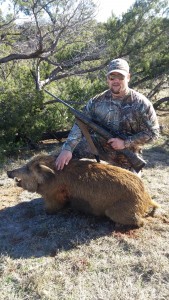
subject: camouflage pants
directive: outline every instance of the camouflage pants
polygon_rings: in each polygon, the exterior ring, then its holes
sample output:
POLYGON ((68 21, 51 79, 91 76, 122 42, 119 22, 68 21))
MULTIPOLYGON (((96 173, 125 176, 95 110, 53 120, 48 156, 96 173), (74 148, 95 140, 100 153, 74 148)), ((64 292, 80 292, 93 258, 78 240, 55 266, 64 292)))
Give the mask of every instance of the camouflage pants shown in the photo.
MULTIPOLYGON (((98 151, 100 159, 105 161, 115 166, 116 166, 129 170, 134 173, 135 173, 140 176, 140 172, 138 173, 134 170, 128 161, 126 157, 122 154, 115 151, 107 144, 105 140, 98 141, 95 137, 92 137, 94 143, 98 151)), ((78 144, 74 150, 73 154, 73 158, 79 158, 77 159, 86 158, 93 159, 95 158, 90 149, 90 146, 84 137, 78 144)))

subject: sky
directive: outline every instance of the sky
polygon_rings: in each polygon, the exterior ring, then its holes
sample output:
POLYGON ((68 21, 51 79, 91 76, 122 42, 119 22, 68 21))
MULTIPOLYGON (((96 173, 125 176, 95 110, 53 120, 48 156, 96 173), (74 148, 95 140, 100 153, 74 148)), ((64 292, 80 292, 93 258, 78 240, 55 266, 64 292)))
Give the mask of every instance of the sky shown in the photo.
MULTIPOLYGON (((111 13, 113 12, 116 16, 120 16, 121 14, 126 12, 129 8, 135 1, 136 0, 93 0, 97 6, 97 12, 96 20, 100 22, 106 22, 109 17, 111 17, 111 13)), ((1 6, 2 9, 4 13, 7 13, 8 11, 8 0, 6 0, 1 6)))
POLYGON ((96 17, 97 21, 102 22, 108 21, 106 20, 111 16, 112 11, 116 16, 120 16, 121 14, 126 12, 131 5, 136 1, 134 0, 93 0, 98 7, 98 13, 96 17))

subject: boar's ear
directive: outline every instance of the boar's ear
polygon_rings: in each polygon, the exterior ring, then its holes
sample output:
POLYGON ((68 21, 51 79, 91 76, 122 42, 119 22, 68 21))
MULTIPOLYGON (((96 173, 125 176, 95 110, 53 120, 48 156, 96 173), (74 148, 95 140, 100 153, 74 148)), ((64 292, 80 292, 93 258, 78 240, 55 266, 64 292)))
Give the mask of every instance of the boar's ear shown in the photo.
POLYGON ((36 167, 36 169, 35 176, 38 183, 38 184, 42 184, 47 180, 51 180, 53 176, 54 178, 55 174, 54 170, 53 170, 45 165, 41 164, 38 164, 36 167))
POLYGON ((41 164, 40 163, 40 167, 42 171, 53 174, 54 176, 55 174, 54 170, 53 170, 45 165, 41 164))

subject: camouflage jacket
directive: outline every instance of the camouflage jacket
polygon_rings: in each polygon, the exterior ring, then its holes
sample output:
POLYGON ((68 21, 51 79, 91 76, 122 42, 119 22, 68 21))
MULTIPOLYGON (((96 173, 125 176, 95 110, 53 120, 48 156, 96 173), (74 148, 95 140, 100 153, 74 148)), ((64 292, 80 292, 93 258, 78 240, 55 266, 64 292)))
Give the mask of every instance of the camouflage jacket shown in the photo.
MULTIPOLYGON (((117 130, 122 133, 126 135, 125 146, 135 152, 139 152, 141 146, 158 138, 159 132, 159 126, 155 111, 150 101, 144 96, 138 92, 130 89, 127 95, 121 99, 112 97, 111 90, 107 90, 91 99, 88 102, 84 108, 83 113, 93 120, 97 122, 101 126, 105 127, 107 129, 111 132, 111 130, 115 131, 117 130)), ((68 150, 72 152, 81 139, 82 138, 82 134, 78 126, 74 124, 68 137, 62 148, 68 150)), ((98 134, 94 134, 97 138, 102 144, 103 147, 107 147, 105 141, 98 134)))

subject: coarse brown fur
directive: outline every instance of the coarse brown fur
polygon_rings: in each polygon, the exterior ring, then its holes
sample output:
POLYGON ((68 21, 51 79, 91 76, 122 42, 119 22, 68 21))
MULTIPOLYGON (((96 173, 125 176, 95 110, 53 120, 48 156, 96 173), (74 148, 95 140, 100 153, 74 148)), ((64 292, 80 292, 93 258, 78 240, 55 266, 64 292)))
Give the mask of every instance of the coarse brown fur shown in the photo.
POLYGON ((115 222, 126 225, 135 225, 141 227, 144 223, 144 218, 149 211, 150 207, 154 208, 158 207, 158 204, 152 200, 150 196, 146 190, 142 181, 138 176, 124 169, 107 164, 100 164, 95 162, 78 160, 71 160, 67 166, 61 171, 56 170, 55 165, 55 161, 56 157, 51 155, 41 155, 35 157, 23 167, 7 172, 8 176, 15 179, 17 185, 31 192, 37 192, 44 198, 46 211, 49 213, 55 213, 60 209, 64 207, 66 203, 70 202, 72 207, 84 212, 93 214, 98 216, 105 215, 115 222))

